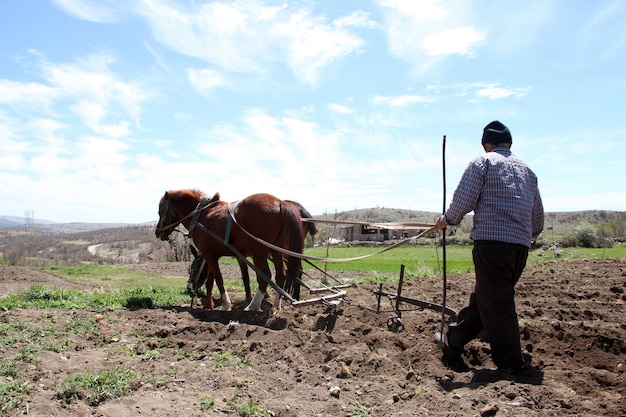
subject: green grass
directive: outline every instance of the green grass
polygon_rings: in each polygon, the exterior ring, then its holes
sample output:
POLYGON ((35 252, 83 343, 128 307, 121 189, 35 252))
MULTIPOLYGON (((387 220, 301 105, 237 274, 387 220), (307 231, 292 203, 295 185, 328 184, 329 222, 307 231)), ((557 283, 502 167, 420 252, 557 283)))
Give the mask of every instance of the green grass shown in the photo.
POLYGON ((213 409, 213 408, 215 404, 215 398, 208 396, 203 396, 200 403, 201 405, 201 411, 203 412, 207 412, 213 409))
POLYGON ((255 403, 252 399, 248 399, 247 401, 242 404, 237 408, 237 412, 238 416, 243 417, 263 417, 265 416, 270 417, 276 415, 272 411, 260 405, 255 404, 255 403))
POLYGON ((10 294, 0 299, 0 306, 8 309, 23 308, 46 309, 44 308, 79 309, 92 308, 97 311, 113 310, 126 308, 132 310, 144 308, 152 308, 161 306, 178 305, 189 300, 182 284, 180 288, 173 289, 150 287, 140 287, 132 289, 123 289, 107 291, 88 292, 61 288, 50 288, 34 285, 24 292, 10 294))
POLYGON ((39 267, 40 270, 49 272, 66 277, 73 281, 88 284, 106 289, 131 289, 145 286, 149 286, 166 289, 178 288, 181 284, 176 280, 163 279, 157 280, 150 273, 134 271, 127 269, 122 265, 85 264, 78 266, 53 266, 39 267))
POLYGON ((11 361, 0 358, 0 376, 11 378, 15 378, 20 375, 20 372, 15 361, 11 361))
MULTIPOLYGON (((398 274, 401 264, 405 264, 405 271, 411 275, 426 276, 436 274, 441 270, 443 263, 443 252, 441 247, 414 245, 404 245, 382 253, 376 253, 385 247, 377 246, 334 246, 329 248, 328 257, 326 253, 326 247, 309 248, 305 250, 305 255, 327 258, 351 258, 372 255, 365 258, 348 262, 325 262, 313 261, 317 266, 324 269, 325 264, 328 271, 347 271, 370 272, 398 274)), ((473 267, 471 260, 471 247, 467 246, 456 245, 446 247, 447 271, 466 272, 473 267)), ((312 268, 305 264, 305 269, 312 268)))
POLYGON ((28 401, 27 395, 30 389, 28 385, 10 382, 8 383, 0 381, 0 416, 21 415, 20 406, 28 401))
POLYGON ((245 353, 240 351, 235 351, 231 352, 225 351, 227 352, 214 352, 210 355, 214 362, 213 366, 210 368, 215 372, 217 372, 224 368, 240 369, 250 367, 251 365, 250 359, 245 353))
POLYGON ((91 406, 95 406, 106 400, 119 397, 137 388, 140 379, 138 375, 130 369, 123 367, 117 367, 99 373, 89 372, 73 374, 64 379, 56 390, 56 398, 59 400, 68 404, 75 400, 83 400, 91 406))
POLYGON ((371 415, 367 409, 362 405, 360 404, 358 400, 354 399, 350 408, 349 411, 341 413, 341 417, 371 417, 371 415))
MULTIPOLYGON (((626 242, 622 242, 620 243, 616 243, 613 248, 587 248, 575 247, 559 249, 561 254, 559 259, 567 260, 570 259, 622 259, 626 258, 626 242)), ((551 257, 552 252, 548 252, 548 257, 551 257)))
MULTIPOLYGON (((314 262, 318 267, 332 271, 354 271, 398 274, 401 265, 405 264, 405 273, 414 276, 424 276, 440 274, 443 267, 443 248, 430 245, 404 245, 382 253, 376 254, 382 248, 378 246, 352 246, 331 246, 326 254, 327 247, 308 248, 304 251, 306 255, 328 258, 350 258, 373 254, 375 255, 366 258, 348 262, 328 262, 325 266, 323 262, 314 262)), ((626 258, 626 243, 618 243, 612 248, 583 248, 577 247, 560 249, 560 260, 579 259, 626 258)), ((465 273, 473 271, 472 252, 472 245, 447 245, 446 250, 446 269, 448 273, 465 273)), ((534 249, 529 252, 528 264, 531 265, 554 260, 554 252, 534 249)), ((305 264, 305 270, 313 267, 305 264)))

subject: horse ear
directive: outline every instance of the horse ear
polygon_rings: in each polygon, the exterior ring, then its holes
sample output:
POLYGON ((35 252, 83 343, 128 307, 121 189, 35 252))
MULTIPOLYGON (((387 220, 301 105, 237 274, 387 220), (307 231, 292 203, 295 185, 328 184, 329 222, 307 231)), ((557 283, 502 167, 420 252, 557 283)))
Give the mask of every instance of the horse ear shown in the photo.
POLYGON ((220 196, 219 192, 218 192, 214 194, 209 203, 209 204, 212 203, 219 201, 220 197, 220 196))
POLYGON ((168 192, 167 190, 164 195, 164 198, 168 198, 169 197, 168 192))

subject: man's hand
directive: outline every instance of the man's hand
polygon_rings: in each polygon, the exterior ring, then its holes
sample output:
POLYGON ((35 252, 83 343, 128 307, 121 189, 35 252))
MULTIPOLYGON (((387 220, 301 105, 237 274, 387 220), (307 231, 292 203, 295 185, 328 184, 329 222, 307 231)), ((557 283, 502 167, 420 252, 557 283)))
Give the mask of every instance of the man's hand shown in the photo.
POLYGON ((436 226, 439 230, 443 230, 447 229, 448 223, 446 222, 445 215, 441 215, 437 220, 436 222, 436 226))

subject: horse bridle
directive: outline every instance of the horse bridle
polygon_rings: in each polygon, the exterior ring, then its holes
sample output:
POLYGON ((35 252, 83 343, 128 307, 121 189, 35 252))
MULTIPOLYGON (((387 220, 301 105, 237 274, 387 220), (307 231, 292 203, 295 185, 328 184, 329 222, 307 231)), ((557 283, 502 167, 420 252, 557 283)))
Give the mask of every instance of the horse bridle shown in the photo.
POLYGON ((176 227, 185 220, 193 216, 194 218, 190 227, 191 229, 189 234, 190 238, 197 219, 196 217, 199 213, 210 207, 214 206, 217 202, 215 201, 211 203, 212 198, 203 197, 198 204, 195 210, 188 214, 180 220, 178 220, 172 206, 171 200, 166 193, 165 199, 159 204, 159 216, 160 214, 159 224, 161 221, 161 213, 165 212, 166 216, 170 218, 177 219, 168 225, 159 228, 157 223, 157 232, 167 231, 170 227, 173 231, 179 231, 176 227), (163 208, 163 203, 166 206, 163 208))
POLYGON ((159 208, 160 217, 159 222, 167 220, 175 219, 174 222, 166 226, 160 227, 157 224, 157 231, 160 235, 172 228, 168 235, 175 231, 177 226, 181 223, 183 219, 177 221, 177 217, 172 207, 172 204, 170 199, 166 194, 166 198, 160 203, 159 208), (164 213, 164 217, 161 217, 161 213, 164 213), (165 207, 162 206, 165 205, 165 207))

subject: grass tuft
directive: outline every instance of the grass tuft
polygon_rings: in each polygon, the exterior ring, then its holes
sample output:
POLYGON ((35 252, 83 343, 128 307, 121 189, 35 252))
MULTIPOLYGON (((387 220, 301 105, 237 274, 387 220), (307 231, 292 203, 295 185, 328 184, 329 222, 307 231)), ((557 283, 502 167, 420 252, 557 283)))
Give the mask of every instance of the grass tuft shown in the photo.
POLYGON ((84 400, 89 406, 95 406, 107 400, 120 397, 138 388, 140 380, 137 374, 125 367, 117 367, 98 374, 91 372, 73 374, 68 376, 60 385, 56 391, 56 398, 61 401, 67 404, 77 400, 84 400))

